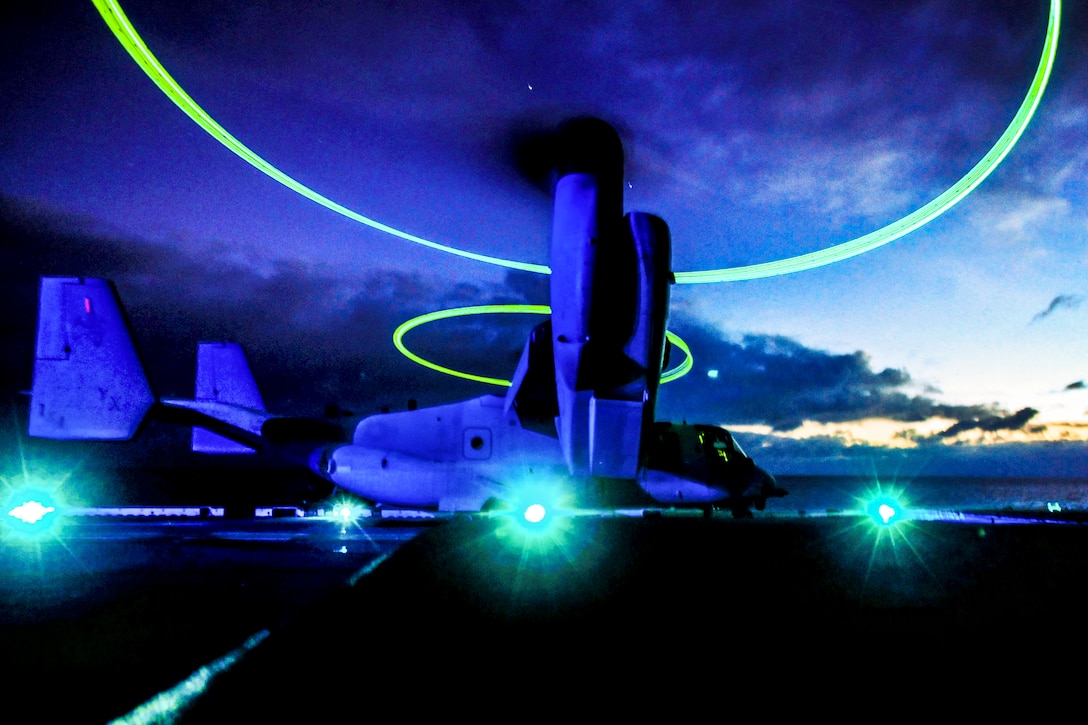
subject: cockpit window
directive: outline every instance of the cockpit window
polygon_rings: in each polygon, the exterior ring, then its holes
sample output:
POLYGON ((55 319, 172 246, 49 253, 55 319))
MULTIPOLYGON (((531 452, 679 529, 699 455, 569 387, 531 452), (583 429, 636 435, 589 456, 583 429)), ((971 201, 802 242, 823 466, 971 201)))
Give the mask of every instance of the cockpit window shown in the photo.
POLYGON ((707 457, 719 459, 723 462, 729 463, 735 460, 748 458, 745 453, 728 431, 720 428, 708 426, 700 429, 698 437, 699 444, 703 446, 707 457))
MULTIPOLYGON (((730 441, 735 452, 741 456, 747 457, 747 456, 736 439, 730 436, 730 441)), ((725 435, 729 435, 728 433, 725 435)))
POLYGON ((648 467, 655 470, 679 472, 706 466, 722 471, 738 466, 750 466, 751 462, 726 430, 713 425, 677 426, 666 423, 655 424, 657 437, 648 454, 648 467))

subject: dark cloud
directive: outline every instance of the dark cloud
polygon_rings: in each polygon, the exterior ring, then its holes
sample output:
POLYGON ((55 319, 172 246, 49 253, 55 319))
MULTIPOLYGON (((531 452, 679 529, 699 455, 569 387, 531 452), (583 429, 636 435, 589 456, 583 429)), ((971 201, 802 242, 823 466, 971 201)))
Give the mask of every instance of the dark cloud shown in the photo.
MULTIPOLYGON (((90 233, 84 219, 55 217, 48 212, 9 200, 0 200, 0 242, 5 253, 0 280, 8 310, 0 323, 4 392, 7 396, 30 387, 39 276, 96 276, 114 279, 157 394, 166 397, 191 396, 197 342, 228 339, 243 344, 269 409, 282 413, 310 416, 332 402, 365 414, 383 406, 402 407, 410 397, 429 405, 495 391, 494 387, 448 378, 408 361, 392 347, 393 330, 406 319, 444 307, 501 302, 542 303, 539 284, 517 272, 507 275, 506 284, 478 283, 451 284, 425 274, 376 269, 349 279, 336 278, 301 264, 279 262, 259 271, 231 258, 227 249, 197 255, 131 240, 90 233)), ((510 377, 529 329, 538 321, 531 315, 499 315, 493 317, 443 321, 409 333, 408 342, 416 353, 452 368, 497 377, 510 377)))
POLYGON ((510 293, 510 299, 494 299, 495 304, 511 303, 547 304, 550 296, 549 287, 550 281, 548 276, 515 270, 510 270, 505 273, 504 286, 510 293))
POLYGON ((1036 322, 1049 316, 1057 310, 1062 309, 1076 309, 1084 300, 1083 296, 1062 294, 1053 298, 1046 309, 1038 313, 1032 318, 1032 322, 1036 322))
MULTIPOLYGON (((632 97, 661 99, 648 107, 630 107, 627 118, 653 117, 654 123, 637 122, 639 129, 654 129, 638 142, 654 147, 664 157, 684 157, 684 147, 712 145, 730 167, 765 174, 767 166, 795 164, 816 149, 839 143, 854 149, 860 138, 874 141, 874 149, 903 148, 903 139, 909 136, 918 187, 925 183, 924 172, 968 166, 1015 111, 1029 69, 1034 68, 1046 18, 1037 8, 986 3, 945 4, 889 3, 870 4, 789 2, 745 4, 721 23, 722 6, 699 5, 652 19, 657 41, 652 59, 632 55, 625 86, 652 90, 632 97), (949 104, 949 88, 964 100, 949 104)), ((616 47, 617 57, 628 48, 616 47)))
MULTIPOLYGON (((1028 423, 1039 411, 1029 407, 1007 416, 994 415, 985 417, 962 420, 945 430, 937 434, 938 437, 947 438, 971 430, 978 430, 984 432, 993 432, 1005 430, 1024 430, 1028 423)), ((1043 426, 1032 427, 1032 432, 1042 432, 1043 426)))
POLYGON ((855 421, 876 417, 909 422, 938 417, 961 419, 994 415, 999 412, 989 405, 952 406, 941 404, 928 397, 903 392, 912 380, 907 372, 895 369, 873 370, 865 353, 837 354, 808 348, 786 337, 765 335, 745 335, 739 343, 726 339, 709 328, 674 318, 674 328, 684 337, 695 353, 695 370, 662 390, 661 416, 686 419, 694 415, 709 415, 712 421, 733 424, 766 424, 778 431, 794 430, 808 420, 823 423, 855 421), (716 379, 707 378, 709 370, 718 370, 716 379))
POLYGON ((1071 383, 1064 388, 1066 390, 1075 390, 1084 389, 1087 387, 1084 381, 1075 381, 1077 382, 1071 383))

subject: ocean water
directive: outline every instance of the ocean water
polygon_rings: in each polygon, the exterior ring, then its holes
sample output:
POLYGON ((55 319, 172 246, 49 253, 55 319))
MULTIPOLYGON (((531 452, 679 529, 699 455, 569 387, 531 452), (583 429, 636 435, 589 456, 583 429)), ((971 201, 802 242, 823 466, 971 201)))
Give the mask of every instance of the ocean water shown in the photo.
POLYGON ((778 483, 790 492, 786 497, 768 501, 767 511, 797 512, 847 511, 865 508, 865 502, 876 494, 893 495, 909 508, 963 511, 983 511, 1004 510, 1029 512, 1048 511, 1088 511, 1088 478, 1006 478, 924 477, 897 480, 875 479, 871 477, 801 476, 778 476, 778 483))

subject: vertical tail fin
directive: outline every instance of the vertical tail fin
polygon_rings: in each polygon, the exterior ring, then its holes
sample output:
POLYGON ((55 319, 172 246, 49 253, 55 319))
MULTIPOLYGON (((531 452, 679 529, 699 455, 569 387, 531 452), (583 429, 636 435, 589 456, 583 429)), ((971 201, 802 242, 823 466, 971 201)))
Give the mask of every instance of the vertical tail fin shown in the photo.
POLYGON ((29 426, 30 436, 67 440, 80 439, 115 440, 131 438, 155 400, 138 357, 114 287, 106 279, 46 277, 41 279, 38 323, 29 426))
MULTIPOLYGON (((236 343, 200 343, 198 347, 195 397, 197 401, 213 401, 265 412, 265 407, 241 346, 236 343)), ((192 450, 199 453, 220 454, 255 453, 254 449, 199 427, 193 427, 192 450)))

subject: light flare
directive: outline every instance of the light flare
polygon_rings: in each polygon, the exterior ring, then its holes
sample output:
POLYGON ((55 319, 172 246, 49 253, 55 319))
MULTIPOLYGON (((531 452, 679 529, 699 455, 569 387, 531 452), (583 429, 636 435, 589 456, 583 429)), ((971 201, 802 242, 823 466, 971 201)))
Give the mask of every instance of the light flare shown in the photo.
POLYGON ((577 513, 572 504, 573 496, 566 483, 560 478, 545 477, 538 480, 526 480, 509 485, 499 506, 492 511, 490 515, 500 520, 497 534, 500 538, 523 548, 523 554, 528 555, 533 552, 547 552, 563 545, 571 520, 577 513))
POLYGON ((369 508, 358 501, 347 498, 340 498, 331 502, 331 508, 326 508, 322 519, 338 525, 345 530, 350 526, 361 527, 363 519, 371 517, 373 513, 369 508))
POLYGON ((61 524, 63 506, 53 494, 41 487, 33 486, 13 488, 5 479, 1 479, 7 492, 0 510, 0 531, 8 538, 40 541, 54 537, 61 524))
POLYGON ((9 511, 8 514, 27 524, 35 524, 39 522, 47 515, 56 511, 55 507, 46 505, 34 499, 30 499, 9 511))
POLYGON ((532 503, 524 511, 523 516, 528 523, 535 524, 539 523, 544 519, 547 514, 546 508, 541 503, 532 503))

